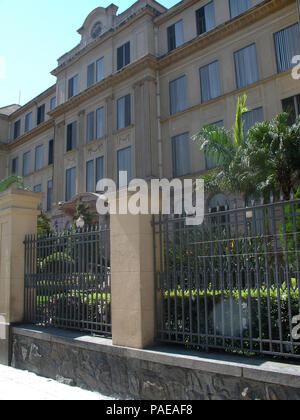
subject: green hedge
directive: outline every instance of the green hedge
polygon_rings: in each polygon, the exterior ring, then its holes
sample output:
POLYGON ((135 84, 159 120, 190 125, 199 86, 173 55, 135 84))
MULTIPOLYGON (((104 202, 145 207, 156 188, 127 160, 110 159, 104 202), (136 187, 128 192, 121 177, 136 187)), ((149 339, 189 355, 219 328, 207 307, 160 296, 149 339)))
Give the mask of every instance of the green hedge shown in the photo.
MULTIPOLYGON (((196 291, 165 291, 164 296, 164 315, 163 330, 171 333, 171 340, 176 340, 191 345, 198 344, 198 332, 202 335, 200 344, 206 346, 205 334, 216 335, 222 337, 217 339, 217 344, 213 338, 209 338, 209 345, 214 346, 219 346, 230 349, 242 350, 241 339, 243 339, 244 351, 250 351, 250 337, 255 340, 265 339, 280 340, 291 343, 290 315, 294 316, 299 314, 299 289, 290 289, 290 306, 288 290, 284 289, 278 290, 271 288, 269 292, 265 289, 261 289, 259 294, 257 290, 245 291, 222 292, 218 290, 196 291), (224 336, 237 338, 232 342, 230 338, 223 339, 224 336), (282 327, 282 338, 279 328, 280 322, 282 327), (192 333, 196 336, 183 335, 192 333), (177 310, 177 316, 174 315, 177 310)), ((251 350, 260 351, 260 342, 254 342, 251 350)), ((281 352, 279 344, 273 344, 271 352, 281 352)), ((286 344, 283 349, 284 353, 291 353, 291 344, 286 344)), ((264 342, 262 351, 270 351, 270 345, 264 342)), ((296 353, 300 354, 300 344, 294 348, 296 353)))
POLYGON ((88 294, 71 292, 47 297, 45 296, 37 296, 37 318, 44 320, 44 323, 48 325, 59 327, 61 323, 65 324, 60 320, 67 319, 71 322, 73 320, 80 323, 85 323, 98 322, 107 324, 111 324, 111 294, 100 293, 88 294))

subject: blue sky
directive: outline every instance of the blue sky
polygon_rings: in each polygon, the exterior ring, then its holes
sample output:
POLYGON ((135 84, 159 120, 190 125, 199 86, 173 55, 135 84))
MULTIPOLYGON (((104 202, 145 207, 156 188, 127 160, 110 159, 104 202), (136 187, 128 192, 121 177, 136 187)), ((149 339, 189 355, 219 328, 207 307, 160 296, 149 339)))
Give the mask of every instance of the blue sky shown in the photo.
MULTIPOLYGON (((20 104, 23 105, 55 83, 55 78, 49 74, 56 66, 58 58, 79 43, 80 37, 77 31, 82 25, 87 15, 95 8, 99 6, 106 7, 112 3, 119 5, 119 12, 123 11, 134 3, 135 0, 14 0, 0 0, 0 107, 19 102, 19 96, 21 92, 20 104)), ((160 3, 167 7, 173 7, 180 0, 161 0, 160 3)))

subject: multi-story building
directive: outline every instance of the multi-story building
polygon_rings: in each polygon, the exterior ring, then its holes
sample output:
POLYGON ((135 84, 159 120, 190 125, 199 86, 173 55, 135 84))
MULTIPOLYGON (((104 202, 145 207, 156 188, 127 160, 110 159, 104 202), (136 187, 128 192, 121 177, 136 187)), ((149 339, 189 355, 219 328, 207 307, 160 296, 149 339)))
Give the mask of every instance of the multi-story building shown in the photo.
MULTIPOLYGON (((127 171, 129 178, 174 178, 200 174, 212 168, 214 164, 189 138, 205 125, 215 122, 229 129, 233 125, 237 98, 246 92, 249 112, 244 115, 245 129, 250 128, 255 122, 273 117, 284 110, 292 111, 292 119, 300 113, 300 82, 291 77, 292 57, 300 54, 300 45, 297 0, 184 0, 168 10, 154 0, 139 0, 124 13, 118 14, 118 7, 113 4, 105 9, 100 7, 91 12, 78 32, 81 36, 81 43, 59 59, 57 68, 51 72, 57 79, 56 84, 22 107, 15 105, 0 109, 0 179, 12 174, 22 175, 26 185, 45 193, 43 207, 57 220, 77 194, 95 191, 96 182, 103 177, 114 179, 121 187, 125 180, 117 178, 120 171, 127 171)), ((213 197, 209 197, 211 205, 217 200, 213 197)), ((218 197, 218 201, 226 200, 226 196, 218 197)))

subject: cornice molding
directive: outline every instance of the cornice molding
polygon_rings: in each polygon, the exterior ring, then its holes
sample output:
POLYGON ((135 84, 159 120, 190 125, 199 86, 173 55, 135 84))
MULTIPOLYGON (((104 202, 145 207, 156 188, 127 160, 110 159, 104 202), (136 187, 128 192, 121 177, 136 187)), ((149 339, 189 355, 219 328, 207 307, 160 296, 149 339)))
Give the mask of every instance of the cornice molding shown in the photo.
POLYGON ((56 94, 56 84, 55 84, 45 91, 20 108, 12 114, 9 117, 10 120, 17 118, 23 114, 27 111, 28 111, 34 106, 36 106, 36 102, 39 102, 53 94, 56 94))
POLYGON ((268 83, 272 81, 280 79, 287 76, 291 73, 291 70, 287 70, 286 72, 281 73, 277 73, 264 79, 262 79, 257 82, 253 84, 240 89, 237 89, 204 103, 200 103, 192 106, 183 111, 178 113, 174 115, 170 115, 160 119, 161 123, 164 124, 170 121, 178 119, 184 115, 194 111, 201 110, 221 101, 233 96, 241 96, 245 93, 247 94, 248 92, 257 88, 258 87, 268 83))
POLYGON ((0 152, 6 152, 10 149, 8 149, 8 144, 0 144, 0 152))
POLYGON ((34 129, 26 133, 15 140, 14 140, 7 145, 8 146, 8 150, 11 150, 19 146, 20 146, 26 142, 33 139, 37 136, 43 133, 52 128, 54 128, 54 121, 55 120, 51 119, 47 121, 34 128, 34 129))
MULTIPOLYGON (((103 36, 79 50, 76 53, 76 48, 80 47, 80 44, 72 50, 65 54, 65 56, 73 51, 74 51, 74 55, 68 59, 63 63, 51 72, 52 75, 56 76, 62 71, 66 69, 71 65, 72 65, 84 55, 96 48, 101 44, 106 41, 114 37, 120 33, 120 32, 129 27, 133 24, 138 20, 148 15, 152 18, 156 17, 155 11, 151 7, 147 7, 140 10, 137 14, 133 16, 127 21, 116 28, 113 28, 103 35, 103 36)), ((63 58, 64 56, 60 57, 63 58)))
POLYGON ((146 69, 156 70, 157 66, 157 58, 151 55, 148 55, 133 63, 117 73, 110 76, 94 85, 90 88, 79 94, 63 104, 48 113, 51 117, 56 118, 71 110, 80 105, 84 102, 98 94, 110 88, 112 88, 117 84, 134 76, 139 72, 146 69))
POLYGON ((283 8, 295 2, 295 0, 268 0, 254 7, 244 14, 217 27, 213 30, 198 37, 188 42, 179 48, 163 56, 159 57, 159 70, 162 70, 175 62, 188 56, 201 49, 206 48, 215 43, 229 36, 238 32, 248 26, 255 23, 269 15, 278 11, 283 8))

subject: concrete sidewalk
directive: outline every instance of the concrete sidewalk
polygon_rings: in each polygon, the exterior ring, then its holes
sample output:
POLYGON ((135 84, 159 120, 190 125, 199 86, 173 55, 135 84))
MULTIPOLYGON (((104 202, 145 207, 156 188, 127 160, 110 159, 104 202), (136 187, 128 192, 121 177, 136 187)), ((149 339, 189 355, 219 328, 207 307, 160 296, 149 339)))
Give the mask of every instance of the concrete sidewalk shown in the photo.
POLYGON ((77 388, 62 384, 50 379, 40 377, 32 373, 27 372, 0 365, 0 400, 109 400, 113 399, 100 394, 87 391, 77 388))

